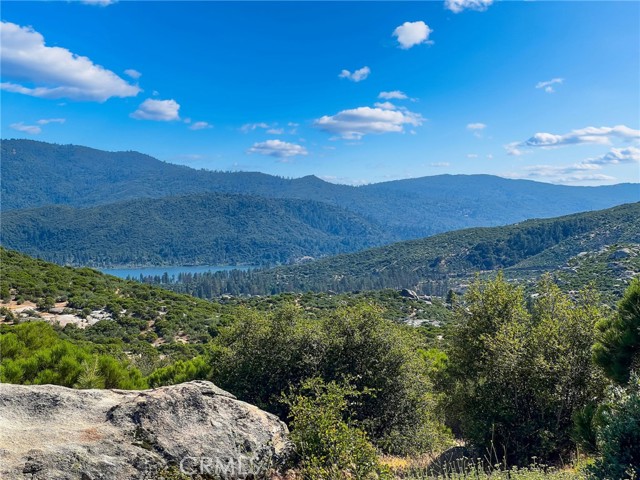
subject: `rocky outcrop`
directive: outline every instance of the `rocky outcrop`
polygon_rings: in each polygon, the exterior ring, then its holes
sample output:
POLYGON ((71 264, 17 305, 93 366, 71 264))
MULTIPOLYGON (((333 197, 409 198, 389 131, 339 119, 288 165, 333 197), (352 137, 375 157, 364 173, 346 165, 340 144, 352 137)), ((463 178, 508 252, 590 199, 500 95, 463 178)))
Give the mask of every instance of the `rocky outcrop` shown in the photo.
POLYGON ((142 391, 104 390, 76 390, 53 385, 31 386, 0 384, 0 479, 68 479, 97 480, 158 479, 168 470, 190 474, 208 474, 217 478, 258 477, 285 460, 289 452, 287 426, 276 417, 240 400, 209 382, 195 381, 177 385, 142 391))

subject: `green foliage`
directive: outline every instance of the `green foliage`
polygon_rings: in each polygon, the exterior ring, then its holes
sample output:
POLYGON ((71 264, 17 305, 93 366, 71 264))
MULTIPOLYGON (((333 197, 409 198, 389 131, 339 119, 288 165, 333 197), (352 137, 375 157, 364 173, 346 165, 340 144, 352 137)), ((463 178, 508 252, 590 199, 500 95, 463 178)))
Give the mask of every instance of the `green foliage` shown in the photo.
POLYGON ((152 373, 147 379, 150 387, 155 388, 160 386, 171 385, 186 382, 193 380, 202 380, 211 377, 211 365, 208 359, 202 356, 199 356, 189 360, 178 360, 168 366, 159 368, 152 373))
POLYGON ((387 232, 403 238, 416 238, 467 227, 500 225, 522 221, 527 218, 546 218, 575 212, 605 208, 621 203, 638 201, 637 187, 632 184, 597 187, 570 187, 518 180, 512 180, 486 175, 442 175, 367 185, 356 187, 329 183, 312 176, 295 179, 287 179, 254 172, 213 172, 169 164, 136 152, 108 152, 75 145, 58 145, 28 140, 3 140, 1 145, 2 207, 5 211, 56 204, 83 207, 119 202, 136 198, 152 198, 210 192, 258 195, 264 197, 312 200, 338 206, 382 225, 387 232))
POLYGON ((609 389, 607 398, 603 404, 602 419, 598 424, 596 430, 597 444, 599 455, 594 465, 589 468, 592 478, 607 480, 637 480, 640 476, 640 377, 633 375, 628 382, 627 388, 616 386, 609 389))
POLYGON ((30 210, 3 213, 2 241, 4 246, 57 263, 88 266, 125 265, 265 264, 270 265, 286 263, 303 256, 315 257, 354 251, 398 240, 377 224, 355 214, 334 206, 306 200, 290 199, 274 199, 217 193, 208 193, 158 199, 137 199, 110 205, 79 209, 66 206, 51 206, 30 210))
POLYGON ((216 332, 221 307, 217 304, 136 282, 126 281, 85 268, 63 267, 32 258, 0 247, 0 263, 2 267, 0 287, 15 291, 15 297, 34 302, 42 308, 50 308, 54 299, 66 299, 69 312, 85 317, 96 310, 106 312, 112 319, 98 322, 84 329, 67 326, 64 332, 74 340, 88 340, 95 343, 122 346, 126 344, 129 350, 144 349, 148 342, 161 337, 169 349, 178 334, 185 337, 195 344, 208 342, 216 332))
POLYGON ((278 414, 284 420, 287 416, 287 408, 278 401, 282 392, 300 385, 308 378, 318 377, 327 382, 340 382, 347 378, 352 379, 353 385, 359 392, 368 391, 373 393, 361 401, 353 412, 353 418, 378 446, 387 451, 401 453, 436 450, 449 441, 448 433, 439 420, 435 396, 428 375, 429 367, 426 356, 421 353, 424 340, 412 329, 400 326, 382 318, 378 309, 365 305, 338 309, 332 312, 310 318, 292 305, 264 314, 248 310, 240 312, 235 323, 214 339, 220 349, 213 361, 215 382, 244 400, 278 414))
POLYGON ((0 349, 2 356, 0 363, 0 381, 9 383, 26 384, 52 384, 80 388, 110 388, 133 389, 145 388, 146 384, 140 372, 126 361, 120 360, 107 355, 99 355, 86 348, 65 340, 61 340, 51 326, 42 322, 28 322, 14 326, 2 326, 0 338, 0 349))
POLYGON ((521 468, 517 467, 506 469, 486 469, 471 463, 462 467, 455 465, 441 475, 434 475, 415 473, 411 472, 407 475, 403 477, 407 480, 587 480, 587 476, 583 472, 570 469, 559 469, 537 465, 533 465, 521 468))
POLYGON ((505 459, 511 464, 527 465, 534 456, 544 460, 554 460, 571 450, 572 416, 601 394, 603 382, 591 360, 589 352, 595 323, 602 318, 599 301, 592 292, 586 291, 575 301, 563 294, 547 277, 542 280, 528 308, 522 290, 505 282, 501 274, 493 281, 473 283, 457 311, 459 326, 452 330, 448 357, 448 381, 444 385, 449 391, 447 401, 452 422, 458 426, 465 438, 497 460, 505 459))
POLYGON ((349 385, 342 385, 334 382, 324 383, 319 377, 304 381, 296 393, 291 393, 284 399, 290 410, 291 440, 294 443, 298 460, 297 465, 303 478, 311 480, 328 479, 359 479, 384 478, 389 476, 379 461, 376 449, 368 440, 365 432, 353 424, 349 417, 349 409, 362 393, 349 385))
POLYGON ((593 347, 593 354, 594 360, 604 371, 607 376, 616 382, 624 384, 629 380, 632 371, 639 371, 640 365, 640 279, 636 279, 626 291, 623 298, 619 304, 617 315, 604 319, 597 324, 597 341, 593 347))
MULTIPOLYGON (((538 278, 542 273, 561 269, 567 290, 571 290, 571 275, 580 276, 583 272, 572 272, 564 268, 568 261, 584 251, 598 251, 601 247, 619 243, 640 244, 640 202, 601 211, 583 213, 559 218, 530 220, 505 227, 467 229, 336 256, 298 265, 243 272, 219 272, 186 278, 173 288, 207 298, 225 293, 236 294, 272 294, 282 292, 331 291, 340 292, 409 288, 426 295, 447 296, 448 292, 468 283, 478 270, 506 269, 504 274, 516 279, 538 278)), ((609 287, 619 282, 620 270, 606 267, 610 261, 605 261, 598 274, 598 283, 609 287)))

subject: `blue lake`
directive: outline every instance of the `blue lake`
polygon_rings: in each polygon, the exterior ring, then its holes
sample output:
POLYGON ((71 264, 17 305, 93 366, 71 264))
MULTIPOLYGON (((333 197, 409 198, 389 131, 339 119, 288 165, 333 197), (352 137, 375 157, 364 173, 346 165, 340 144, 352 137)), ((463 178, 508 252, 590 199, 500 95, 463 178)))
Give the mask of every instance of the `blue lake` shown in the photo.
POLYGON ((119 277, 125 279, 129 277, 137 280, 141 274, 144 276, 161 276, 167 273, 170 278, 174 276, 176 277, 181 273, 199 273, 238 270, 248 270, 256 267, 248 266, 225 266, 203 265, 197 266, 169 266, 149 267, 127 268, 121 268, 99 269, 101 272, 119 277))

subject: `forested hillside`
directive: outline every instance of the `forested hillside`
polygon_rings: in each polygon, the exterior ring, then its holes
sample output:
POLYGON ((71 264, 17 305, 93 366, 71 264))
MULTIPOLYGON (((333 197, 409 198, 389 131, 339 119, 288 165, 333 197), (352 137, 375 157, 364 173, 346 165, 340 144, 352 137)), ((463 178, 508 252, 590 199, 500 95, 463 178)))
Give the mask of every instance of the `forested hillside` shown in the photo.
POLYGON ((331 290, 339 292, 388 288, 408 288, 427 294, 445 295, 450 289, 457 289, 469 283, 477 272, 488 272, 502 269, 513 278, 537 278, 541 273, 560 269, 573 257, 583 252, 596 252, 605 247, 623 243, 640 244, 640 202, 604 210, 542 220, 532 220, 504 227, 466 229, 417 240, 403 242, 350 254, 341 255, 301 265, 259 271, 188 275, 183 276, 181 284, 173 286, 180 290, 207 297, 224 293, 260 294, 287 291, 322 291, 331 290))
POLYGON ((604 307, 596 291, 586 289, 566 295, 546 276, 536 283, 534 295, 496 275, 494 279, 475 281, 464 295, 446 304, 387 291, 369 295, 288 295, 248 299, 225 299, 215 303, 104 275, 89 269, 62 267, 0 248, 2 272, 0 279, 0 379, 3 383, 63 385, 76 388, 111 388, 140 389, 200 379, 210 379, 242 400, 272 412, 288 422, 297 454, 295 466, 303 473, 318 468, 356 469, 382 477, 435 479, 439 462, 424 463, 450 447, 474 460, 457 467, 455 478, 491 478, 581 480, 600 478, 631 478, 638 458, 638 430, 637 332, 640 285, 637 280, 627 289, 616 311, 604 307), (441 318, 444 328, 431 321, 434 330, 410 327, 404 317, 425 318, 424 309, 441 318), (563 469, 578 445, 591 459, 577 472, 563 469), (485 468, 511 469, 507 472, 481 474, 485 468), (563 467, 560 473, 548 464, 563 467))
POLYGON ((252 265, 288 263, 305 256, 317 257, 357 250, 390 242, 394 238, 378 225, 346 210, 319 202, 290 199, 273 199, 251 196, 208 193, 158 199, 141 199, 88 208, 57 206, 5 212, 2 218, 1 245, 57 263, 85 266, 122 265, 252 265))
POLYGON ((6 211, 50 205, 91 206, 138 198, 151 198, 208 192, 240 193, 269 197, 315 200, 344 208, 380 224, 391 234, 402 239, 417 238, 442 232, 476 226, 497 226, 533 218, 551 217, 583 211, 608 208, 619 204, 640 201, 640 188, 635 184, 594 187, 572 187, 521 180, 512 180, 486 175, 442 175, 374 184, 357 187, 331 184, 313 176, 296 179, 286 179, 253 172, 213 172, 170 164, 136 152, 107 152, 75 145, 57 145, 27 140, 3 140, 2 145, 2 209, 6 211))

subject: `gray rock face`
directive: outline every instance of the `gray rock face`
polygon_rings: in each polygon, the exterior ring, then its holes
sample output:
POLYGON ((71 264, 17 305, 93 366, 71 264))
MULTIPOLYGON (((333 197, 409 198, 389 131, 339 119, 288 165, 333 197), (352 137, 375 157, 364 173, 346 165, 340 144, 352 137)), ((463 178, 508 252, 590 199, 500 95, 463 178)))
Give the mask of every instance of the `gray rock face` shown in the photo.
POLYGON ((209 382, 195 381, 177 385, 142 391, 102 390, 77 390, 53 385, 31 386, 0 384, 0 479, 66 479, 99 480, 158 479, 167 467, 189 474, 209 474, 213 477, 230 478, 258 477, 285 460, 290 452, 287 426, 276 417, 240 400, 209 382))
POLYGON ((625 258, 628 258, 631 254, 631 250, 627 248, 623 248, 618 250, 611 254, 609 258, 613 260, 617 260, 625 258))
POLYGON ((414 299, 418 299, 418 296, 416 292, 412 290, 405 288, 400 291, 400 294, 402 297, 414 299))

